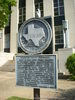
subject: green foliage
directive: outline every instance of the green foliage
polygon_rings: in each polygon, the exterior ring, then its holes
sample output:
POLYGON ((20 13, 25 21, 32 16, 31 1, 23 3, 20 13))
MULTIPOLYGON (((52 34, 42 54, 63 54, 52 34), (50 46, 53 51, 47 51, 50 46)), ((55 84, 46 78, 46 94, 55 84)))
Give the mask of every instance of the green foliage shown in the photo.
POLYGON ((75 76, 75 54, 72 54, 72 55, 68 57, 65 65, 66 65, 66 67, 70 73, 71 74, 74 76, 75 76))
POLYGON ((75 81, 75 76, 73 74, 71 77, 70 75, 70 80, 75 81))
POLYGON ((0 29, 3 28, 4 28, 8 21, 8 18, 11 13, 11 9, 9 9, 9 7, 16 6, 16 1, 14 0, 0 0, 0 29))
POLYGON ((14 96, 11 97, 6 100, 30 100, 32 99, 27 99, 14 96))

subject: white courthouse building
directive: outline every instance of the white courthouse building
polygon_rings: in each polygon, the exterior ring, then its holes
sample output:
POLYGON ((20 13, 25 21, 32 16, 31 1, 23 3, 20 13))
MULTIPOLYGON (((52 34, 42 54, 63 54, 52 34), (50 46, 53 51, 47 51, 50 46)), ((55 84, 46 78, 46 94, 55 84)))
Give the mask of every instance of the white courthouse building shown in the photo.
MULTIPOLYGON (((17 0, 17 2, 16 7, 10 8, 12 9, 12 13, 9 19, 8 25, 1 31, 0 32, 0 59, 2 59, 2 57, 6 59, 5 57, 7 57, 8 60, 11 60, 15 54, 23 52, 20 47, 19 48, 17 44, 18 36, 18 31, 21 24, 25 21, 31 18, 37 17, 36 15, 37 9, 40 9, 41 13, 41 18, 43 18, 48 21, 48 22, 51 26, 52 30, 52 41, 49 47, 43 52, 49 54, 49 53, 56 54, 57 54, 57 64, 58 70, 59 72, 63 72, 67 73, 67 70, 65 68, 65 62, 68 56, 73 53, 75 52, 75 20, 75 0, 17 0)), ((0 65, 1 67, 1 63, 0 65)))

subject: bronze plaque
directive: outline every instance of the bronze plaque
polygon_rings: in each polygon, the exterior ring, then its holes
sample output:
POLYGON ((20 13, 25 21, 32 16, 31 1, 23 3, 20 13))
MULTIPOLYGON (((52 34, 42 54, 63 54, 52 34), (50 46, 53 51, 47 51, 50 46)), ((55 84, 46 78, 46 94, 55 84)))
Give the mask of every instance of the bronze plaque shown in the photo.
POLYGON ((39 55, 17 55, 16 58, 16 84, 20 86, 34 87, 39 88, 56 88, 57 86, 57 79, 56 64, 56 56, 54 55, 41 55, 37 54, 39 55))

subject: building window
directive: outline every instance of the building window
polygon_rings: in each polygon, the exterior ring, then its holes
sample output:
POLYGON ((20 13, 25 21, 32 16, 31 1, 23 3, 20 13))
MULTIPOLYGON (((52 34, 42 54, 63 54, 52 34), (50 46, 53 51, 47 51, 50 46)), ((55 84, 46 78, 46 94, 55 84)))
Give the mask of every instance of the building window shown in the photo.
POLYGON ((21 7, 23 8, 19 8, 19 23, 23 23, 24 22, 26 18, 24 17, 26 17, 25 12, 25 7, 21 7))
POLYGON ((35 0, 35 18, 37 16, 36 13, 39 8, 41 12, 41 17, 43 17, 43 12, 44 14, 43 9, 43 0, 35 0))
POLYGON ((64 15, 64 1, 62 0, 54 0, 54 15, 56 16, 60 16, 64 15))
POLYGON ((56 45, 63 44, 63 36, 62 25, 60 26, 55 26, 55 43, 56 45))
POLYGON ((26 19, 26 4, 25 0, 19 0, 19 24, 22 24, 26 19))

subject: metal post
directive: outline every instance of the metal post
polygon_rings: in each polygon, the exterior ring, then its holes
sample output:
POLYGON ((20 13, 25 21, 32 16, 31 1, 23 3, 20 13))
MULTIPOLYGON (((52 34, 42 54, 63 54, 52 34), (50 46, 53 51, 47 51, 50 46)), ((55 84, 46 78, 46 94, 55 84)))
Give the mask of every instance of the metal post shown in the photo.
POLYGON ((34 100, 40 100, 40 89, 38 89, 34 88, 34 100))

